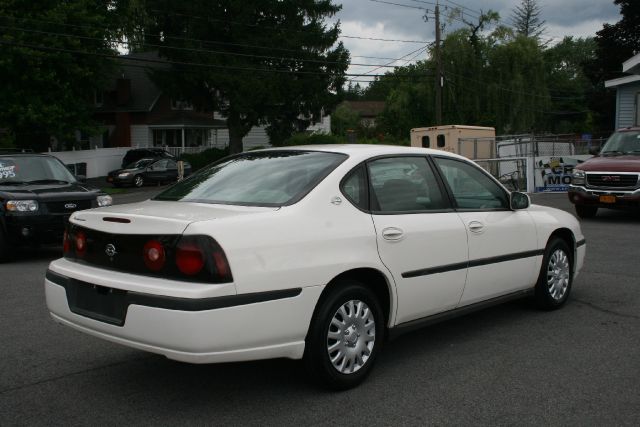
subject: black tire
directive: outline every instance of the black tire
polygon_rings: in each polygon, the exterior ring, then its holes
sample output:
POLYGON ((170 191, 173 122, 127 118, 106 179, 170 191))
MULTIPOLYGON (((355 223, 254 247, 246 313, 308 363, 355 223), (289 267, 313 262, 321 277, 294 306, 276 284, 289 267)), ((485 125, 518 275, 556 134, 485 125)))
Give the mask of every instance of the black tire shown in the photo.
POLYGON ((575 205, 576 212, 578 217, 584 219, 592 218, 596 216, 598 210, 597 206, 575 205))
POLYGON ((133 184, 134 186, 139 188, 143 186, 144 184, 144 179, 142 175, 136 175, 134 178, 133 184))
POLYGON ((570 293, 573 279, 573 252, 564 240, 554 237, 548 242, 543 259, 539 277, 535 287, 535 300, 538 307, 545 310, 552 310, 557 309, 564 305, 568 298, 570 293))
POLYGON ((345 390, 356 386, 362 382, 370 372, 382 346, 385 330, 385 319, 379 302, 373 292, 359 282, 352 280, 339 281, 326 295, 321 298, 315 311, 306 340, 304 362, 311 376, 322 385, 335 390, 345 390), (363 302, 359 309, 354 305, 353 317, 345 319, 339 311, 342 307, 349 314, 349 302, 363 302), (344 330, 332 324, 333 317, 342 319, 345 326, 344 330), (338 364, 342 361, 344 368, 342 372, 331 361, 330 354, 333 355, 338 364), (329 345, 338 347, 334 352, 330 353, 329 345), (365 304, 370 310, 366 316, 365 304), (339 354, 345 354, 341 359, 339 354), (341 336, 340 340, 334 337, 341 336), (330 338, 330 333, 335 336, 330 338), (373 319, 374 325, 370 324, 373 319))
POLYGON ((3 229, 2 228, 2 224, 0 224, 0 263, 7 261, 9 254, 9 244, 3 229))

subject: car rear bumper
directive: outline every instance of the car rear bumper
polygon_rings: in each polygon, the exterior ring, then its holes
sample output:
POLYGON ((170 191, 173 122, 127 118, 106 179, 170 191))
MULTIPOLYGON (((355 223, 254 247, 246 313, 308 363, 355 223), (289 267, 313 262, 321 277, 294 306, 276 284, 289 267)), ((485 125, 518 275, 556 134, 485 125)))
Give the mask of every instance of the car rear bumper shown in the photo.
POLYGON ((599 190, 589 189, 585 187, 571 185, 568 191, 568 195, 570 202, 576 205, 581 205, 615 209, 635 209, 640 208, 640 190, 630 191, 621 191, 613 189, 607 190, 599 190), (612 196, 609 201, 605 202, 601 196, 612 196))
POLYGON ((125 292, 147 297, 127 304, 122 325, 107 316, 101 320, 99 315, 80 309, 69 288, 61 280, 77 281, 81 286, 98 288, 102 293, 119 292, 124 290, 97 286, 56 273, 45 278, 45 291, 47 304, 53 318, 58 322, 94 336, 134 348, 164 355, 171 359, 192 363, 207 363, 251 360, 282 357, 296 359, 301 358, 304 351, 304 341, 314 308, 322 290, 322 286, 303 288, 287 293, 277 291, 264 298, 257 298, 254 303, 244 295, 232 295, 202 298, 183 298, 151 293, 143 294, 129 290, 125 292), (171 307, 156 301, 178 301, 182 306, 171 307))

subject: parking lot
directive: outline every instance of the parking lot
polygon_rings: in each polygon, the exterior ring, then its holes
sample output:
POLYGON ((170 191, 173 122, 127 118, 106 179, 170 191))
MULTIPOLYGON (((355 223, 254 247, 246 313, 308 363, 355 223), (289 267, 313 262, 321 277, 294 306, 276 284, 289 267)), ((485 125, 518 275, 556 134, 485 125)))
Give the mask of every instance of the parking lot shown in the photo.
MULTIPOLYGON (((226 424, 241 425, 426 425, 640 425, 640 251, 638 247, 640 216, 612 211, 581 223, 587 240, 586 264, 575 282, 571 299, 561 311, 539 312, 524 300, 507 304, 414 332, 388 343, 369 379, 361 387, 341 393, 326 392, 307 382, 301 362, 280 360, 214 365, 188 365, 93 338, 52 322, 46 309, 42 283, 48 263, 60 255, 60 247, 18 252, 13 261, 0 267, 0 426, 23 425, 221 425, 226 424)), ((564 194, 534 195, 534 202, 573 211, 564 194)), ((157 186, 113 196, 117 204, 144 199, 158 190, 157 186)))

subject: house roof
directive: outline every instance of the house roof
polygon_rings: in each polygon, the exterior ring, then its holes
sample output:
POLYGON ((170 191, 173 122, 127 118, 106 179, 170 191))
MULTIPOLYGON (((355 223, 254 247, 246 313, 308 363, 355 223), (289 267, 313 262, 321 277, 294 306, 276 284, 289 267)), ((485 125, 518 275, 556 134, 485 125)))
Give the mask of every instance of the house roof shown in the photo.
POLYGON ((177 110, 149 121, 147 124, 152 128, 226 128, 227 126, 225 120, 214 119, 212 114, 201 113, 188 110, 177 110))
POLYGON ((100 107, 96 108, 96 112, 146 112, 151 110, 161 94, 161 90, 154 84, 148 74, 148 70, 165 68, 167 65, 155 62, 149 62, 149 60, 159 60, 158 52, 142 52, 121 56, 118 60, 118 66, 114 75, 105 89, 104 104, 100 107), (130 94, 128 102, 120 105, 116 102, 117 83, 119 79, 128 79, 130 82, 130 94))
POLYGON ((622 68, 623 72, 630 74, 640 75, 640 53, 635 55, 631 58, 624 62, 622 68))
POLYGON ((605 87, 609 88, 612 87, 616 87, 631 83, 638 82, 640 81, 640 75, 629 75, 631 76, 627 76, 610 80, 605 81, 605 87))
POLYGON ((346 106, 353 111, 357 112, 360 116, 364 118, 369 117, 376 117, 382 113, 385 107, 385 101, 343 101, 342 105, 346 106))

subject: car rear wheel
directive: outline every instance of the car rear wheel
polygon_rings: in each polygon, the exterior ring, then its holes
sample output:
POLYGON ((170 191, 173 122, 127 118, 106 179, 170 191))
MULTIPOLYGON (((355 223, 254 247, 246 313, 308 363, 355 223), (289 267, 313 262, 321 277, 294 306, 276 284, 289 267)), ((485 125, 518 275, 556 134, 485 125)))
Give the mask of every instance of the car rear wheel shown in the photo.
POLYGON ((539 308, 550 310, 556 309, 560 307, 565 303, 569 296, 571 288, 573 276, 573 264, 571 252, 566 242, 558 238, 552 238, 549 242, 546 248, 538 281, 535 288, 535 299, 539 308))
POLYGON ((384 336, 384 317, 379 303, 373 292, 357 281, 347 280, 335 284, 331 292, 322 298, 316 310, 306 341, 304 360, 307 367, 313 377, 323 385, 333 389, 342 390, 354 387, 363 381, 371 370, 382 344, 384 336))
POLYGON ((591 218, 595 217, 598 209, 598 208, 599 207, 595 206, 575 205, 577 216, 583 219, 591 218))
POLYGON ((144 184, 144 178, 141 176, 143 175, 136 175, 134 178, 134 183, 135 187, 142 187, 144 184))

